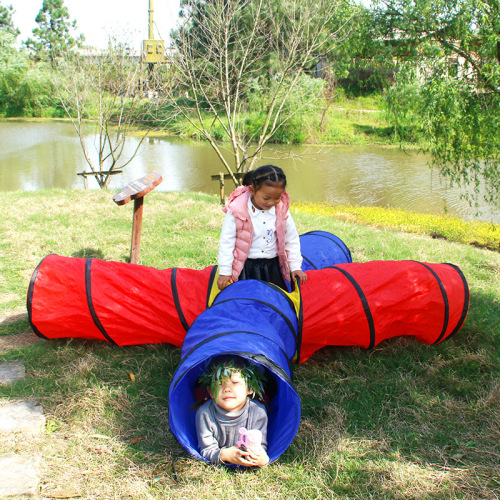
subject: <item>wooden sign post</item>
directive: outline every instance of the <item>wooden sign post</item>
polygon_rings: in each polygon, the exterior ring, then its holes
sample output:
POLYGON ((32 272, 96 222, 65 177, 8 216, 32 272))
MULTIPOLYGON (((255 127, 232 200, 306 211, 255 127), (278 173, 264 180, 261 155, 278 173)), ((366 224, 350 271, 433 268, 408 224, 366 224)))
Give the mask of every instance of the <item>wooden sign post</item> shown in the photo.
MULTIPOLYGON (((224 201, 225 197, 224 190, 225 181, 226 179, 230 179, 233 177, 229 174, 225 174, 221 172, 217 175, 211 175, 211 180, 219 180, 220 186, 220 194, 221 204, 224 205, 224 201)), ((241 172, 236 172, 235 174, 234 172, 234 177, 239 180, 243 178, 245 174, 241 172)))
POLYGON ((132 235, 130 259, 130 263, 134 264, 138 264, 139 260, 140 246, 140 241, 142 226, 143 203, 145 195, 152 191, 155 187, 161 183, 163 179, 159 173, 152 173, 130 183, 122 190, 113 196, 113 201, 118 205, 123 205, 134 199, 134 209, 133 218, 132 235))

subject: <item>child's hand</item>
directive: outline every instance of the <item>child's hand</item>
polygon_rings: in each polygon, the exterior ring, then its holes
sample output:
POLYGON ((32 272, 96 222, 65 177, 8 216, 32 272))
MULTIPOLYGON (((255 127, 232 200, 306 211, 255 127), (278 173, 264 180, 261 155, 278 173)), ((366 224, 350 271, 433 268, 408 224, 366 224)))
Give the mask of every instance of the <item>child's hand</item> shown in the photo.
POLYGON ((222 448, 220 452, 220 460, 223 462, 239 465, 245 466, 249 467, 255 465, 251 462, 255 461, 249 459, 251 454, 249 451, 245 451, 235 446, 227 448, 222 448))
POLYGON ((292 278, 294 281, 296 277, 299 278, 301 284, 305 284, 307 280, 307 276, 306 273, 301 270, 296 270, 291 272, 292 278))
POLYGON ((221 291, 222 290, 229 284, 230 284, 231 278, 231 276, 227 276, 219 275, 217 282, 218 287, 221 291))
POLYGON ((224 462, 247 467, 261 467, 267 465, 269 462, 269 458, 266 452, 262 447, 257 452, 253 450, 244 451, 237 447, 233 446, 233 447, 220 449, 220 460, 224 462))
POLYGON ((252 465, 261 467, 267 465, 269 462, 269 458, 265 450, 261 447, 256 451, 252 450, 254 449, 249 449, 250 454, 248 458, 246 459, 250 462, 253 462, 252 465))

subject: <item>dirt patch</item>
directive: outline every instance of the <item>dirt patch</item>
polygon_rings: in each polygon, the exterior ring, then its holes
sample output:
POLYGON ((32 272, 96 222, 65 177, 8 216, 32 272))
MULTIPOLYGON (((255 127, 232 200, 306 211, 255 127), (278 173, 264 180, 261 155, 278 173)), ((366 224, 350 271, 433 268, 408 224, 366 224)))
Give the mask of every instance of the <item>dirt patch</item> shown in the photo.
POLYGON ((28 317, 27 313, 25 311, 19 310, 21 311, 14 311, 7 316, 1 316, 0 314, 0 324, 7 324, 12 323, 18 321, 27 319, 28 317))
POLYGON ((13 349, 19 348, 31 345, 37 342, 43 341, 39 338, 33 333, 26 332, 28 333, 22 333, 17 335, 13 335, 5 336, 0 337, 0 353, 3 353, 13 349))

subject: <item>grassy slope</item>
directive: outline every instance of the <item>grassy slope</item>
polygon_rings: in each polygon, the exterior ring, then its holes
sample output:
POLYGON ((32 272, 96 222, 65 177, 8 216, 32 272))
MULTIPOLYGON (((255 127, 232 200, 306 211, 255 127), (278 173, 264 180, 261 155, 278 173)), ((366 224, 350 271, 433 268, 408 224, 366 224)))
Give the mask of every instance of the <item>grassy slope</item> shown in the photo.
MULTIPOLYGON (((0 353, 0 360, 22 359, 26 366, 28 379, 0 388, 3 400, 34 397, 43 404, 48 421, 47 434, 40 445, 44 456, 42 494, 79 494, 85 498, 268 498, 493 499, 500 495, 498 463, 500 459, 500 253, 424 235, 361 225, 334 218, 322 210, 311 213, 298 207, 293 213, 300 233, 317 228, 335 233, 347 243, 355 261, 411 259, 458 264, 467 278, 471 291, 470 311, 463 329, 452 339, 437 346, 425 346, 407 338, 388 340, 370 351, 353 348, 327 348, 316 353, 309 361, 295 368, 295 382, 302 401, 302 422, 295 441, 278 462, 255 473, 236 473, 191 460, 168 430, 168 387, 181 353, 169 346, 112 347, 103 343, 74 340, 42 342, 0 353)), ((27 193, 3 193, 0 202, 2 208, 0 254, 0 311, 5 317, 23 311, 25 295, 31 273, 44 255, 92 256, 124 262, 129 254, 131 205, 117 207, 111 200, 112 192, 53 190, 27 193)), ((177 266, 202 268, 215 262, 222 214, 215 196, 153 192, 146 198, 140 263, 158 268, 177 266)), ((11 337, 30 330, 25 318, 0 324, 0 335, 11 337)), ((0 444, 0 453, 25 449, 7 440, 0 444)))
MULTIPOLYGON (((332 100, 323 118, 323 111, 319 108, 316 113, 309 113, 296 117, 283 127, 272 140, 279 143, 330 144, 365 145, 373 144, 399 146, 398 140, 394 135, 394 131, 385 111, 382 94, 376 93, 364 96, 348 97, 343 91, 339 90, 336 97, 332 100)), ((152 131, 151 135, 169 133, 182 136, 202 139, 198 131, 184 119, 178 117, 172 122, 165 125, 166 130, 158 131, 152 131)), ((251 130, 260 123, 262 118, 250 114, 245 117, 247 126, 251 130)), ((215 128, 218 132, 221 139, 227 136, 216 123, 215 128)), ((207 126, 213 126, 211 117, 206 116, 207 126)))

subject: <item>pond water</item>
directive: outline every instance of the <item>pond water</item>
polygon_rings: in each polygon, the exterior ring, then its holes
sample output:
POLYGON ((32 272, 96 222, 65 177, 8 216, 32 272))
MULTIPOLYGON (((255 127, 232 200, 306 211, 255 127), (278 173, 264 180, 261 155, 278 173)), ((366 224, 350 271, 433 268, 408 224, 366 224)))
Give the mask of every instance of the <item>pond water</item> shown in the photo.
MULTIPOLYGON (((486 206, 481 207, 482 214, 476 217, 475 212, 461 197, 459 189, 447 187, 436 172, 428 168, 428 157, 414 152, 408 154, 396 148, 340 146, 332 147, 297 147, 282 146, 269 148, 258 164, 273 163, 285 169, 288 180, 288 190, 293 201, 325 202, 399 208, 423 213, 442 214, 447 213, 467 219, 477 218, 500 223, 499 211, 486 206)), ((87 170, 80 144, 72 125, 66 122, 29 122, 8 120, 0 123, 0 191, 29 190, 56 187, 65 188, 74 187, 83 189, 83 178, 76 173, 87 170)), ((123 174, 113 176, 109 189, 118 191, 129 182, 151 172, 162 174, 163 182, 155 189, 166 191, 188 190, 219 194, 219 182, 211 180, 211 176, 222 171, 221 163, 209 145, 202 142, 166 137, 162 138, 147 138, 136 158, 125 168, 123 174)), ((128 154, 133 150, 139 139, 131 136, 127 143, 128 154)), ((98 189, 97 184, 93 178, 89 178, 89 188, 98 189)), ((232 183, 226 180, 226 195, 231 191, 232 183)), ((91 147, 94 138, 89 136, 86 140, 91 147)))

